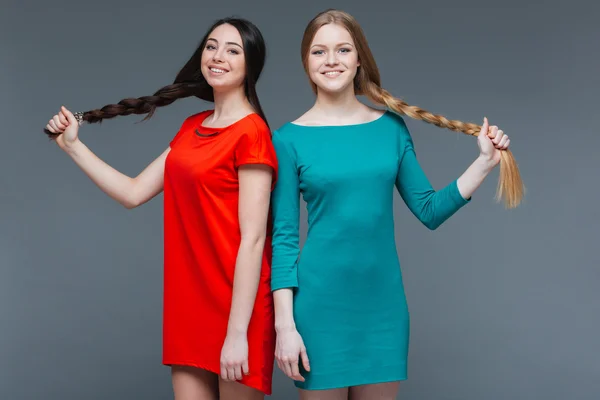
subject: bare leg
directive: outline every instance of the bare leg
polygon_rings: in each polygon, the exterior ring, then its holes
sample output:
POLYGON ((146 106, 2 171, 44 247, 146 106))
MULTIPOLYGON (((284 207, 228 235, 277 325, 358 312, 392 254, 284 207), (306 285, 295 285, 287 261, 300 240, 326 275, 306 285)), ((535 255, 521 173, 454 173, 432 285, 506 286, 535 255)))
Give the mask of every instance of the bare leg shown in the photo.
POLYGON ((264 393, 258 390, 234 381, 224 381, 219 377, 219 384, 220 400, 264 400, 264 393))
POLYGON ((339 388, 341 389, 319 390, 305 390, 299 389, 300 400, 348 400, 348 388, 339 388))
POLYGON ((184 366, 172 366, 172 381, 175 400, 218 400, 218 376, 211 372, 199 368, 184 366))
POLYGON ((398 380, 394 382, 390 382, 375 384, 361 385, 350 388, 350 400, 395 400, 397 395, 400 383, 398 380))

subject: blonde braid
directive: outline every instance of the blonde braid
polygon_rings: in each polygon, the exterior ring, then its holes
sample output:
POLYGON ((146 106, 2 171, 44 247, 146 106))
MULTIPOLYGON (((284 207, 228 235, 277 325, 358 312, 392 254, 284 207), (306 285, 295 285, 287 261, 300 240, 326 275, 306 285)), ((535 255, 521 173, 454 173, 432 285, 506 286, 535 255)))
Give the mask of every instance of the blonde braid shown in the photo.
MULTIPOLYGON (((368 80, 360 82, 361 90, 370 100, 377 104, 383 105, 395 112, 401 114, 406 115, 414 119, 421 120, 439 127, 444 128, 474 136, 478 136, 482 126, 472 123, 467 123, 456 120, 450 120, 443 116, 433 114, 416 106, 412 106, 401 100, 391 95, 390 93, 373 82, 368 80)), ((500 174, 496 196, 496 200, 499 201, 504 198, 505 208, 515 208, 521 203, 525 189, 520 174, 518 166, 511 152, 508 149, 501 152, 500 174)))

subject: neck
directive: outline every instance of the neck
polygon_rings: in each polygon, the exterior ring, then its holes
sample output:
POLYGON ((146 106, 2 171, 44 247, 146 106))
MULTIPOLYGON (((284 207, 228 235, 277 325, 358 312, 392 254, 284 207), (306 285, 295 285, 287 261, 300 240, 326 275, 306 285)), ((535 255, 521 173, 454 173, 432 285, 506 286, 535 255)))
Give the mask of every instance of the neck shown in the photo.
POLYGON ((317 94, 317 98, 313 109, 330 117, 336 118, 339 117, 346 117, 350 114, 359 110, 364 106, 360 103, 355 94, 353 85, 343 91, 338 93, 334 93, 318 90, 317 94))
POLYGON ((242 86, 236 89, 221 92, 216 90, 214 93, 214 111, 212 117, 212 121, 222 119, 224 120, 237 118, 241 114, 246 114, 253 109, 245 94, 244 87, 242 86))

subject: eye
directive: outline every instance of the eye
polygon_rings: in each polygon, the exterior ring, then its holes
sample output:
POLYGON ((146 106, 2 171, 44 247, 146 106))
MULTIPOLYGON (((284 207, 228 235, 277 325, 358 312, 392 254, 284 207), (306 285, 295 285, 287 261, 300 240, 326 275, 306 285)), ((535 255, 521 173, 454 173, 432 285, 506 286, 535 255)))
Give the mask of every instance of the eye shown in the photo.
POLYGON ((208 50, 212 50, 215 49, 215 46, 211 44, 207 44, 209 45, 206 45, 206 49, 208 50))
POLYGON ((319 55, 323 54, 323 50, 316 50, 311 53, 314 55, 319 55))
POLYGON ((239 54, 239 51, 235 49, 230 49, 229 52, 235 55, 239 54))
POLYGON ((343 48, 339 50, 339 51, 343 53, 347 53, 351 52, 351 49, 347 48, 343 48))

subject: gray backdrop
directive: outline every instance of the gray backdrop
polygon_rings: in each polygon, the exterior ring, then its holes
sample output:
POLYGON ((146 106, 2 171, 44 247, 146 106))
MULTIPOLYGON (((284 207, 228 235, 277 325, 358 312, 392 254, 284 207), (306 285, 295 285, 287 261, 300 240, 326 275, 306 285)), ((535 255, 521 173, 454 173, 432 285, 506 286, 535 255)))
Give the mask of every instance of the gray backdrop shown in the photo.
MULTIPOLYGON (((300 63, 299 49, 303 28, 318 11, 337 6, 355 15, 364 29, 380 68, 384 87, 409 102, 452 118, 478 122, 485 116, 508 132, 528 190, 526 201, 519 209, 508 211, 493 201, 499 170, 495 171, 476 194, 472 202, 434 233, 419 224, 396 195, 396 233, 412 319, 409 378, 401 387, 399 399, 488 400, 504 399, 589 400, 600 398, 599 318, 598 151, 600 145, 597 118, 600 60, 598 55, 600 7, 591 1, 525 3, 522 7, 515 1, 322 1, 283 2, 115 1, 89 2, 58 0, 51 2, 3 1, 0 15, 0 104, 2 140, 0 147, 0 398, 14 400, 47 399, 167 399, 172 397, 169 369, 161 365, 162 225, 162 195, 134 211, 127 211, 95 187, 73 162, 42 134, 42 128, 62 103, 74 111, 94 108, 126 97, 147 95, 171 81, 214 19, 233 14, 251 19, 262 29, 269 46, 268 62, 258 90, 273 129, 298 116, 313 104, 313 97, 300 63)), ((138 124, 139 116, 121 117, 82 129, 82 140, 105 161, 132 177, 163 151, 185 117, 212 105, 187 98, 159 111, 152 120, 138 124)), ((423 167, 437 189, 459 176, 478 154, 476 139, 407 118, 423 167)), ((276 369, 273 399, 296 399, 297 394, 292 382, 276 369)))

